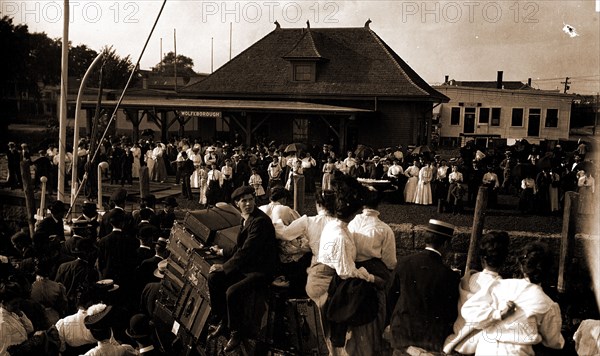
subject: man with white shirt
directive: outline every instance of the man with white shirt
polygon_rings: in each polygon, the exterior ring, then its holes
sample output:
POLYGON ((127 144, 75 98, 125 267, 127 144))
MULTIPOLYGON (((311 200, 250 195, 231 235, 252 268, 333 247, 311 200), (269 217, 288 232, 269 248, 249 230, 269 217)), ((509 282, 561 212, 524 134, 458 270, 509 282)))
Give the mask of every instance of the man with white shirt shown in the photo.
POLYGON ((302 159, 302 168, 305 176, 306 192, 311 193, 315 191, 315 179, 317 163, 315 159, 311 155, 308 151, 307 151, 302 159))

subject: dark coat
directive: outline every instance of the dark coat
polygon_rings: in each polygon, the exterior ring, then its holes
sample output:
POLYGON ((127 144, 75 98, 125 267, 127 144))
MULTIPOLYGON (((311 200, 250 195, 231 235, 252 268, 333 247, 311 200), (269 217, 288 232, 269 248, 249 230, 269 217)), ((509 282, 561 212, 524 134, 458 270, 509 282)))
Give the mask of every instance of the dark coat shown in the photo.
POLYGON ((392 346, 396 349, 402 349, 411 346, 420 347, 430 351, 441 352, 445 338, 452 333, 452 328, 458 313, 457 308, 459 293, 459 275, 443 264, 442 258, 433 251, 426 250, 400 259, 390 281, 387 300, 388 310, 391 314, 390 324, 392 335, 392 346))
POLYGON ((278 259, 277 241, 275 235, 275 231, 271 219, 263 212, 259 209, 255 208, 243 225, 242 229, 238 235, 236 245, 229 249, 224 249, 224 256, 229 258, 223 265, 224 271, 227 275, 233 272, 245 273, 256 272, 264 273, 268 276, 272 276, 275 271, 278 259))
POLYGON ((57 235, 60 241, 65 241, 64 230, 64 225, 62 220, 56 221, 51 214, 43 219, 35 229, 36 234, 38 234, 47 238, 53 235, 57 235))
POLYGON ((98 243, 98 268, 102 279, 112 279, 117 283, 127 281, 132 277, 136 267, 136 250, 139 245, 137 238, 132 237, 121 231, 113 231, 100 239, 98 243))
POLYGON ((56 276, 55 281, 60 283, 65 286, 67 298, 69 302, 69 306, 72 312, 77 307, 78 293, 90 290, 98 280, 98 273, 92 264, 80 259, 62 263, 59 267, 56 276))

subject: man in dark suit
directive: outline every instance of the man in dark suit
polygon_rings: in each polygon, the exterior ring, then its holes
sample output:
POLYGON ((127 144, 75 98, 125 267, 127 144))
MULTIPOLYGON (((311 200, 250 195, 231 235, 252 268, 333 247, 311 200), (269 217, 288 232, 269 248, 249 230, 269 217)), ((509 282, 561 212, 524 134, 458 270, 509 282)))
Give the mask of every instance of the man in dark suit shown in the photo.
POLYGON ((454 226, 444 222, 431 219, 425 230, 425 250, 400 259, 393 274, 388 291, 388 314, 392 336, 391 342, 396 354, 403 354, 410 348, 426 352, 441 353, 445 338, 452 333, 453 324, 457 316, 457 306, 459 294, 459 275, 443 263, 442 256, 449 247, 454 230, 454 226))
MULTIPOLYGON (((67 208, 63 202, 59 200, 57 200, 49 207, 50 215, 44 218, 37 226, 35 230, 35 235, 37 238, 48 239, 51 235, 56 235, 60 242, 64 242, 65 240, 63 219, 67 210, 67 208)), ((43 242, 41 241, 34 241, 34 246, 36 242, 43 242)))
POLYGON ((134 238, 135 234, 132 230, 133 230, 133 218, 130 212, 125 212, 124 208, 127 196, 127 192, 124 188, 120 188, 111 195, 110 201, 112 208, 107 212, 106 212, 102 218, 102 222, 100 226, 99 237, 102 237, 110 233, 113 229, 111 222, 111 216, 118 211, 125 213, 122 229, 128 234, 134 238))
POLYGON ((378 156, 374 156, 371 163, 368 168, 368 178, 373 179, 378 179, 376 180, 382 179, 384 173, 383 164, 380 163, 380 157, 378 156))
POLYGON ((278 260, 277 244, 273 224, 268 216, 256 207, 254 189, 248 186, 243 186, 238 188, 232 193, 231 197, 236 206, 240 209, 242 217, 242 227, 237 239, 236 245, 228 249, 224 249, 216 245, 210 248, 218 254, 228 258, 224 264, 215 264, 211 267, 208 279, 211 307, 216 317, 221 321, 209 337, 215 337, 225 332, 227 328, 231 331, 230 338, 224 351, 231 351, 238 347, 242 339, 241 328, 244 311, 245 300, 250 292, 257 289, 264 288, 270 283, 278 260))
POLYGON ((115 209, 109 220, 112 227, 112 231, 98 241, 98 268, 100 272, 101 279, 111 279, 120 285, 127 285, 123 282, 131 282, 136 266, 136 250, 139 245, 138 240, 134 237, 128 235, 124 232, 123 228, 126 218, 126 214, 123 210, 115 209))

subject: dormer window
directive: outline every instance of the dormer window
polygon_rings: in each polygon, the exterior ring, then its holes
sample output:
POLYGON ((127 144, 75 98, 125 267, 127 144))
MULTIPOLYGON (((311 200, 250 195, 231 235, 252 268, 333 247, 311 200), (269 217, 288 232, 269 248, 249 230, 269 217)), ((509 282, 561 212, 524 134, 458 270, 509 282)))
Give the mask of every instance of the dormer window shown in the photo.
POLYGON ((296 63, 292 63, 293 69, 293 76, 292 80, 298 82, 314 82, 316 77, 315 73, 316 67, 315 62, 298 62, 296 63))

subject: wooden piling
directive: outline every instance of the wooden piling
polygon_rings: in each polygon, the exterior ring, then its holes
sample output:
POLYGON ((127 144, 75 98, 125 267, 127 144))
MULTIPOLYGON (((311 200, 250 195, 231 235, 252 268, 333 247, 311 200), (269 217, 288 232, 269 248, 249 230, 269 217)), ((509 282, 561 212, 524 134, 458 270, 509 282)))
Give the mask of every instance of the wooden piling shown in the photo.
POLYGON ((467 275, 470 269, 471 265, 476 259, 478 255, 478 246, 483 230, 485 215, 488 199, 488 188, 480 185, 477 197, 474 214, 470 241, 465 269, 465 275, 467 275))
POLYGON ((575 237, 577 221, 576 217, 578 210, 579 194, 573 191, 569 191, 565 193, 564 200, 563 222, 562 227, 560 253, 557 289, 559 293, 565 293, 567 288, 567 265, 571 257, 572 243, 575 237))
POLYGON ((36 210, 34 194, 34 188, 31 181, 30 161, 20 161, 20 168, 21 172, 23 189, 25 197, 26 205, 27 216, 27 220, 29 227, 30 235, 32 238, 35 231, 35 214, 36 210))

